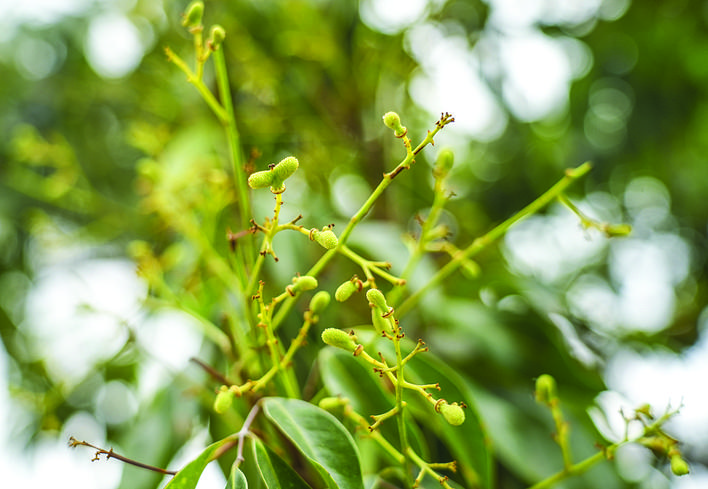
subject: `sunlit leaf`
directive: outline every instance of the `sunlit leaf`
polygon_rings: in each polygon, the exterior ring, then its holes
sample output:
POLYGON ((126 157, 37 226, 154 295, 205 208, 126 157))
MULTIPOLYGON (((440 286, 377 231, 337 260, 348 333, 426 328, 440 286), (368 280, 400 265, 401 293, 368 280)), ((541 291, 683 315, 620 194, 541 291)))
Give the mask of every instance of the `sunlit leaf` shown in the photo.
POLYGON ((226 485, 225 489, 248 489, 248 483, 246 477, 236 465, 233 465, 229 478, 226 485))
POLYGON ((197 458, 193 460, 177 473, 177 474, 165 487, 165 489, 194 489, 196 486, 202 473, 206 467, 214 458, 215 453, 225 444, 234 440, 227 437, 212 444, 205 449, 197 458))
POLYGON ((352 436, 334 416, 311 404, 297 399, 269 398, 263 402, 263 408, 266 415, 292 442, 311 462, 322 478, 328 488, 355 489, 363 489, 363 483, 359 455, 352 436))
POLYGON ((308 489, 310 488, 298 474, 280 457, 258 440, 254 440, 253 449, 258 469, 265 484, 268 489, 308 489))

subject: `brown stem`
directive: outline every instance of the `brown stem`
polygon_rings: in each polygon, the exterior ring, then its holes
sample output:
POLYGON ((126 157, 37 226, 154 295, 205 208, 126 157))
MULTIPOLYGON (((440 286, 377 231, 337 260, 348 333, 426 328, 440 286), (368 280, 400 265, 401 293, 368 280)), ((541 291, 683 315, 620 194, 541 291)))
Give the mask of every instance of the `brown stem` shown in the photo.
POLYGON ((106 460, 114 458, 128 464, 141 468, 167 475, 176 475, 178 471, 172 471, 157 467, 142 463, 113 452, 113 449, 107 450, 100 448, 85 441, 80 441, 72 436, 69 440, 69 445, 73 448, 77 446, 86 446, 97 450, 95 455, 92 461, 99 460, 100 455, 106 455, 106 460))
POLYGON ((230 386, 236 384, 212 367, 195 357, 191 357, 190 360, 200 366, 204 370, 211 376, 223 384, 230 386))

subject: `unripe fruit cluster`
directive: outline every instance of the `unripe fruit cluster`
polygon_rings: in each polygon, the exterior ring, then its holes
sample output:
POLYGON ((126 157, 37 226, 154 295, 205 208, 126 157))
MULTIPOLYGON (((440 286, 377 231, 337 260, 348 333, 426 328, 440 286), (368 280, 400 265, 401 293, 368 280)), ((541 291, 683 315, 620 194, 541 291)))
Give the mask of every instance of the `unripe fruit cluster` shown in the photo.
POLYGON ((442 414, 446 421, 453 426, 458 426, 465 422, 465 414, 462 406, 455 402, 450 405, 445 399, 439 401, 435 408, 438 412, 442 414))
POLYGON ((271 192, 276 193, 282 193, 285 189, 284 181, 295 173, 299 166, 297 158, 290 156, 285 158, 268 170, 260 171, 252 173, 248 179, 248 184, 251 188, 256 189, 270 187, 271 192))

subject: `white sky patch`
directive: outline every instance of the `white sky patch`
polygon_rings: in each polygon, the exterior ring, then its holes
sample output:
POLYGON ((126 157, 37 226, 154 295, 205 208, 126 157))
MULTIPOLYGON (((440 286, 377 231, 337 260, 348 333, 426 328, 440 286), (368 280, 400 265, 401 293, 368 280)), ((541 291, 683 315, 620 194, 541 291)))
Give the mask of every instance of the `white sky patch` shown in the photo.
POLYGON ((420 20, 426 12, 426 8, 428 4, 428 0, 362 0, 360 3, 360 14, 363 22, 372 28, 387 34, 396 34, 420 20))
POLYGON ((142 322, 137 332, 137 336, 142 348, 148 352, 159 363, 173 372, 181 371, 187 364, 190 358, 198 354, 202 340, 202 329, 196 319, 178 310, 164 309, 153 314, 142 322))
POLYGON ((530 30, 522 34, 500 38, 499 43, 501 61, 505 75, 502 83, 503 95, 510 109, 521 121, 532 121, 541 119, 551 114, 565 110, 572 76, 571 67, 566 53, 562 45, 555 40, 538 31, 530 30))
POLYGON ((99 16, 91 20, 85 46, 85 54, 92 68, 101 76, 105 78, 120 78, 130 73, 139 65, 144 53, 144 48, 141 42, 140 32, 128 18, 119 13, 112 13, 99 16))
MULTIPOLYGON (((511 266, 518 272, 534 276, 546 283, 553 283, 561 280, 598 259, 600 254, 607 245, 607 239, 598 232, 582 230, 578 218, 562 205, 554 205, 547 215, 537 215, 529 217, 511 228, 504 238, 504 251, 511 266)), ((585 202, 575 202, 583 212, 593 212, 585 202)))
POLYGON ((486 141, 496 139, 506 127, 507 119, 505 113, 495 99, 486 83, 480 78, 479 61, 476 55, 469 47, 466 39, 459 37, 444 37, 437 27, 431 24, 425 24, 413 28, 409 31, 406 40, 409 48, 421 64, 422 72, 415 75, 411 81, 410 88, 411 97, 421 106, 436 116, 445 111, 452 112, 455 117, 454 128, 476 139, 486 141))
POLYGON ((708 404, 708 391, 703 387, 708 376, 708 338, 704 327, 699 341, 680 356, 668 351, 654 351, 642 354, 627 350, 619 352, 610 360, 606 373, 606 380, 609 387, 623 394, 634 403, 636 407, 644 403, 650 403, 657 414, 663 414, 669 401, 674 408, 683 404, 679 414, 670 421, 670 433, 696 450, 704 454, 708 452, 708 412, 705 408, 708 404))
POLYGON ((129 260, 89 260, 75 265, 55 266, 42 271, 26 302, 25 329, 35 338, 36 356, 46 362, 49 372, 57 381, 70 384, 83 378, 98 361, 108 358, 118 352, 125 342, 128 334, 126 327, 121 322, 137 314, 142 300, 146 293, 146 285, 135 275, 135 266, 129 260))
POLYGON ((28 24, 39 27, 53 24, 59 21, 65 16, 78 15, 86 11, 96 0, 24 0, 20 1, 12 0, 0 0, 0 9, 3 13, 4 21, 7 25, 28 24))

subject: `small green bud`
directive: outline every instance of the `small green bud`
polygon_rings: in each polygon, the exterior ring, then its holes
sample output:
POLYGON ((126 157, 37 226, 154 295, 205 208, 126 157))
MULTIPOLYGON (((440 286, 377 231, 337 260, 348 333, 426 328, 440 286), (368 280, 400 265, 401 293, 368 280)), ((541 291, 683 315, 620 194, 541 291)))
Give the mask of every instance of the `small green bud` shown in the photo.
POLYGON ((328 328, 323 331, 321 336, 324 343, 331 346, 346 350, 347 351, 354 352, 357 347, 356 336, 346 333, 346 332, 336 328, 328 328))
POLYGON ((274 175, 272 170, 265 170, 252 173, 248 179, 248 185, 253 189, 265 188, 271 185, 273 180, 274 175))
POLYGON ((231 407, 235 393, 226 386, 222 386, 216 396, 213 407, 215 412, 222 414, 228 410, 231 407))
POLYGON ((312 314, 318 314, 322 312, 328 305, 331 299, 330 295, 327 291, 321 290, 314 295, 310 301, 309 308, 312 314))
POLYGON ((463 408, 456 402, 449 404, 443 400, 437 407, 438 412, 440 412, 448 423, 453 426, 458 426, 462 424, 465 420, 465 414, 463 408))
POLYGON ((607 237, 621 237, 629 235, 631 233, 632 229, 631 225, 627 224, 618 224, 614 225, 610 224, 606 224, 602 228, 605 233, 607 237))
POLYGON ((340 285, 335 292, 335 297, 336 301, 341 302, 345 301, 355 292, 360 289, 354 281, 348 280, 340 285))
POLYGON ((638 414, 642 414, 650 419, 654 419, 654 416, 652 412, 651 405, 649 404, 645 404, 635 409, 635 413, 638 414))
POLYGON ((389 328, 390 324, 388 319, 382 317, 378 309, 373 308, 371 312, 372 319, 372 323, 376 332, 381 336, 387 328, 389 328))
POLYGON ((317 289, 318 283, 317 279, 311 276, 301 276, 293 278, 293 285, 289 289, 292 294, 309 290, 317 289))
POLYGON ((436 179, 441 179, 446 178, 453 166, 454 160, 454 153, 449 149, 442 149, 438 155, 433 171, 433 174, 436 179))
POLYGON ((370 303, 374 305, 377 309, 383 313, 388 313, 390 309, 386 302, 384 294, 378 289, 372 288, 367 291, 366 296, 370 303))
POLYGON ((347 400, 339 397, 326 397, 322 399, 318 404, 321 409, 332 412, 333 411, 338 411, 347 404, 347 400))
POLYGON ((680 453, 674 453, 670 458, 670 462, 671 470, 673 474, 678 476, 687 475, 690 471, 688 463, 681 457, 680 453))
POLYGON ((210 50, 214 51, 218 50, 225 39, 226 33, 223 27, 219 25, 213 25, 210 31, 210 37, 207 45, 208 45, 210 50))
POLYGON ((146 241, 139 240, 135 240, 130 242, 128 246, 128 253, 132 258, 137 259, 142 259, 152 257, 153 255, 151 247, 146 241))
POLYGON ((463 259, 461 262, 462 272, 469 278, 475 279, 481 275, 481 269, 479 265, 475 261, 468 259, 463 259))
POLYGON ((545 404, 549 404, 551 400, 557 398, 556 389, 556 382, 554 378, 547 374, 543 374, 536 379, 535 397, 537 402, 545 404))
POLYGON ((393 112, 387 112, 383 117, 383 121, 386 126, 394 131, 397 138, 404 137, 407 132, 406 127, 402 126, 400 117, 397 113, 393 112))
POLYGON ((328 228, 321 231, 314 229, 311 232, 312 239, 316 240, 315 241, 326 249, 330 250, 336 248, 338 241, 337 237, 331 229, 328 228))
POLYGON ((292 156, 289 156, 280 161, 273 169, 276 179, 283 181, 292 176, 299 167, 298 159, 292 156))
POLYGON ((185 11, 183 15, 182 26, 189 28, 199 27, 201 25, 204 8, 204 3, 201 1, 192 1, 188 6, 185 11))

